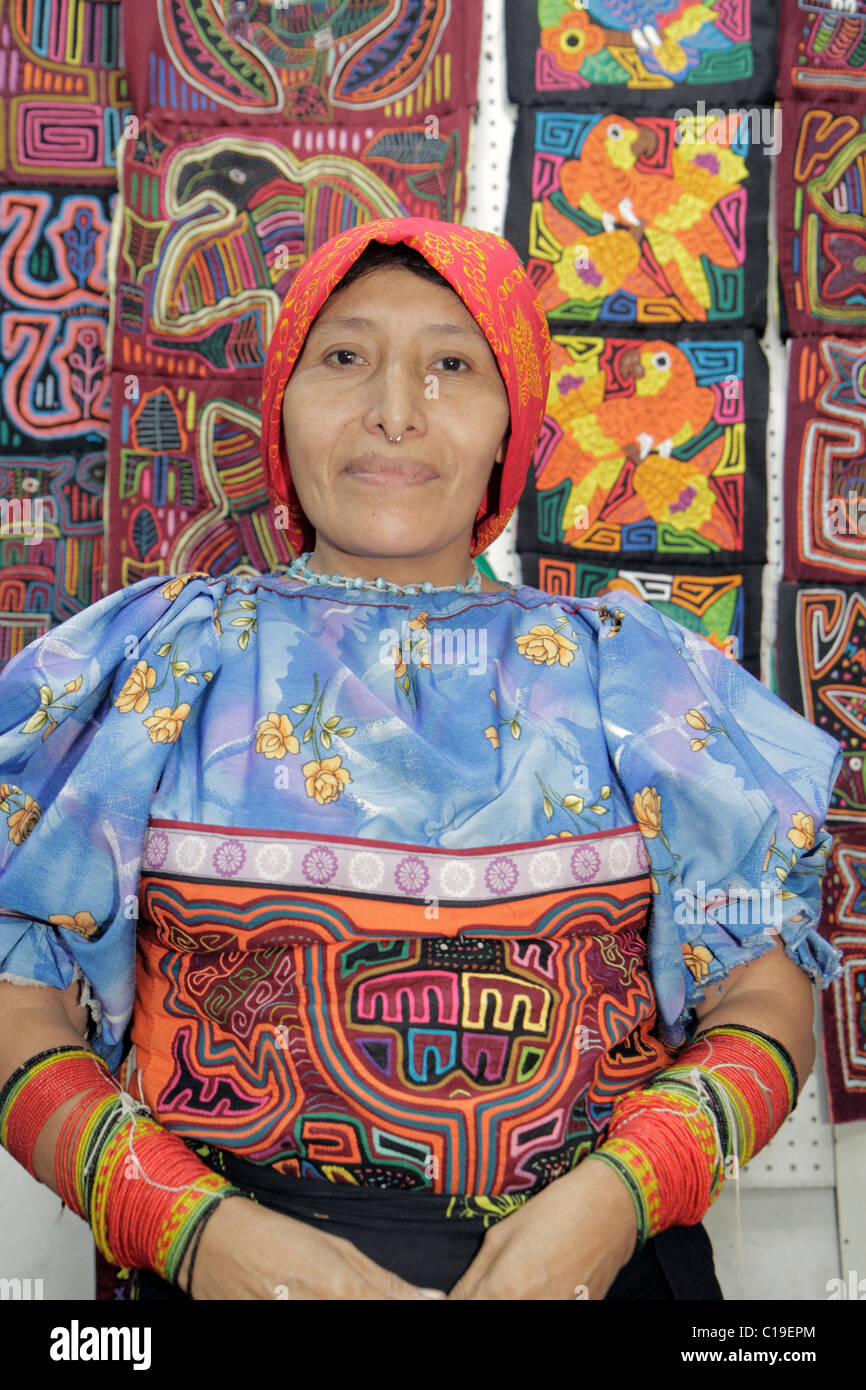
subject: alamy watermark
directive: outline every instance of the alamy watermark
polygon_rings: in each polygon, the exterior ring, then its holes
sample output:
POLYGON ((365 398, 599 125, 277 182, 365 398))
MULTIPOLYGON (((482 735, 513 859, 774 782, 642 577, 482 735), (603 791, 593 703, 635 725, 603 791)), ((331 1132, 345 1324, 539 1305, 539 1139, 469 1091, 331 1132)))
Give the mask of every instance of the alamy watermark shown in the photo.
MULTIPOLYGON (((21 538, 25 545, 40 544, 44 533, 43 520, 44 499, 40 497, 35 498, 25 497, 0 498, 0 537, 12 536, 21 538)), ((26 478, 23 483, 24 489, 29 492, 37 488, 39 484, 35 478, 26 478)))
POLYGON ((487 668, 487 633, 485 627, 467 627, 436 628, 432 631, 424 629, 423 634, 413 630, 409 620, 404 620, 399 631, 390 627, 383 630, 380 636, 379 664, 396 667, 467 664, 471 675, 483 674, 487 668))
POLYGON ((713 146, 731 146, 744 143, 762 147, 764 155, 779 155, 782 147, 782 128, 781 111, 771 107, 738 108, 727 110, 709 107, 700 99, 694 108, 680 108, 673 114, 676 124, 674 139, 677 144, 689 143, 713 146))
POLYGON ((776 884, 769 882, 751 888, 732 886, 728 889, 712 888, 708 891, 706 883, 700 879, 695 882, 695 891, 685 887, 677 889, 673 895, 675 900, 674 919, 678 925, 697 926, 713 923, 720 926, 750 924, 758 924, 778 931, 782 924, 782 902, 776 884))

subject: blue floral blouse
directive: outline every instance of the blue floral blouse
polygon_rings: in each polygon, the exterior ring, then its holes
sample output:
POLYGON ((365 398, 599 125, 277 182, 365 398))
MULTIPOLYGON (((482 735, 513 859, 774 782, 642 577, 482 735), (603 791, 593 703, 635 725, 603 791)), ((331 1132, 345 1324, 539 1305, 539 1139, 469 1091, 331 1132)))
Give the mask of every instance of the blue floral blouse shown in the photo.
POLYGON ((445 1191, 499 1191, 539 1181, 539 1163, 574 1140, 574 1097, 589 1087, 596 1120, 615 1089, 634 1082, 636 1028, 660 1040, 651 1065, 687 1040, 705 990, 782 939, 787 955, 823 986, 839 973, 838 952, 817 933, 821 880, 832 839, 822 827, 841 756, 838 743, 791 710, 725 654, 624 591, 602 600, 555 597, 525 585, 494 593, 387 594, 269 576, 212 578, 198 572, 144 580, 110 595, 31 643, 0 674, 0 977, 62 987, 80 978, 95 1024, 94 1046, 115 1069, 133 1040, 154 1111, 169 1125, 295 1172, 377 1172, 405 1163, 445 1191), (509 1119, 486 1120, 504 1094, 518 1119, 550 1122, 546 1147, 509 1119))

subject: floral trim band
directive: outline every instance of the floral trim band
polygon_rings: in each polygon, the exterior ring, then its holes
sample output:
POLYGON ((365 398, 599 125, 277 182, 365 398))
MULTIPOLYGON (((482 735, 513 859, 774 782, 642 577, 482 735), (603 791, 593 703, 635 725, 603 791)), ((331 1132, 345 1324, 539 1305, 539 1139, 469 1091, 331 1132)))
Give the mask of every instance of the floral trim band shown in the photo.
POLYGON ((251 883, 290 888, 312 888, 385 897, 469 901, 505 901, 582 886, 615 882, 645 876, 650 864, 641 832, 632 826, 581 836, 560 836, 528 843, 460 850, 404 845, 354 838, 213 827, 156 819, 149 822, 142 863, 142 872, 251 883))

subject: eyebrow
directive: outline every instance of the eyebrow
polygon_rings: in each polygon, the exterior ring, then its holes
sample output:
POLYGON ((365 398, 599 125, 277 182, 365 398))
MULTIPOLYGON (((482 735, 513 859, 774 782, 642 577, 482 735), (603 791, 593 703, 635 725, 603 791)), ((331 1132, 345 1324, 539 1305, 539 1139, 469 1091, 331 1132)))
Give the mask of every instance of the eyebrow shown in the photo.
MULTIPOLYGON (((480 340, 487 341, 486 337, 480 329, 473 330, 453 323, 443 323, 433 322, 422 326, 422 332, 439 336, 446 335, 466 341, 478 343, 480 340)), ((316 323, 310 331, 310 335, 317 331, 364 329, 376 328, 377 324, 371 319, 360 316, 334 316, 316 323)))

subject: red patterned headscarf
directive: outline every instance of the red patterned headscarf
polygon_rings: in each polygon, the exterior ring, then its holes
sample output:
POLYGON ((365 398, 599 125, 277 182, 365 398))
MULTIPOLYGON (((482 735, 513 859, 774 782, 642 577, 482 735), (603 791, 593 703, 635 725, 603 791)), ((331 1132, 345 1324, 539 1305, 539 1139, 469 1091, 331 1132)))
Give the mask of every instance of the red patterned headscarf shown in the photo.
POLYGON ((334 288, 372 240, 392 245, 402 242, 416 249, 450 284, 486 335, 505 383, 510 409, 510 434, 499 488, 488 487, 475 519, 470 555, 477 556, 503 531, 520 497, 544 416, 549 385, 551 347, 547 323, 532 286, 513 247, 497 235, 462 225, 421 218, 394 218, 367 222, 333 237, 311 254, 296 274, 282 307, 265 359, 262 411, 263 443, 266 477, 272 500, 288 508, 288 541, 295 554, 314 548, 315 534, 302 510, 292 482, 282 426, 283 395, 312 321, 334 288))

